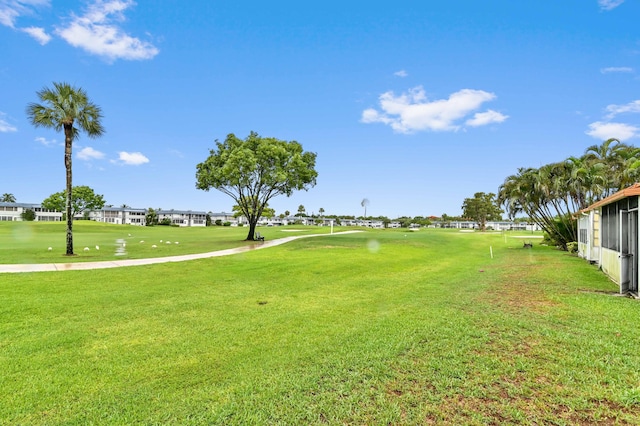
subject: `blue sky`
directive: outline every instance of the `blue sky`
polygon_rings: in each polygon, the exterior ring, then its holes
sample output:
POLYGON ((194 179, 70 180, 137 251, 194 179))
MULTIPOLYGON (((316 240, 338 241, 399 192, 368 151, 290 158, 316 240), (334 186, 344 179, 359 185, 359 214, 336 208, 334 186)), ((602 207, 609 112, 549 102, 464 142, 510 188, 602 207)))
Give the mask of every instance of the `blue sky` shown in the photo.
POLYGON ((63 136, 51 130, 32 127, 25 114, 26 104, 37 101, 36 91, 62 81, 84 88, 103 111, 106 134, 98 139, 80 138, 74 145, 74 185, 88 185, 105 197, 107 204, 182 210, 231 211, 232 200, 220 192, 195 189, 196 164, 205 160, 214 144, 231 132, 244 139, 252 130, 264 136, 296 141, 317 154, 318 183, 314 188, 270 202, 278 214, 304 205, 308 213, 362 215, 361 199, 369 199, 368 215, 402 216, 459 215, 463 200, 477 192, 497 192, 499 185, 520 167, 536 167, 583 153, 586 148, 613 136, 636 146, 640 132, 640 2, 633 0, 472 0, 375 2, 326 0, 322 2, 256 1, 0 0, 0 145, 3 162, 0 193, 13 193, 19 202, 37 203, 64 188, 63 136))

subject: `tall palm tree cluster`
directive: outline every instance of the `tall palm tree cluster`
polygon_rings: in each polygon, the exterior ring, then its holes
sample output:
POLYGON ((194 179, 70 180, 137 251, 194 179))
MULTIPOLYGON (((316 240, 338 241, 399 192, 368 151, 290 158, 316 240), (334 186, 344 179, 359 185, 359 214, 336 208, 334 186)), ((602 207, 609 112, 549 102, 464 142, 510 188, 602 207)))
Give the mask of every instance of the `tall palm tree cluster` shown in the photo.
POLYGON ((560 247, 565 249, 568 242, 577 241, 577 224, 574 218, 575 213, 604 198, 640 180, 640 149, 623 143, 616 139, 608 139, 600 145, 589 146, 581 157, 571 157, 563 161, 545 165, 539 168, 520 168, 517 173, 506 178, 498 193, 498 201, 512 218, 518 215, 526 215, 546 232, 550 240, 560 247))

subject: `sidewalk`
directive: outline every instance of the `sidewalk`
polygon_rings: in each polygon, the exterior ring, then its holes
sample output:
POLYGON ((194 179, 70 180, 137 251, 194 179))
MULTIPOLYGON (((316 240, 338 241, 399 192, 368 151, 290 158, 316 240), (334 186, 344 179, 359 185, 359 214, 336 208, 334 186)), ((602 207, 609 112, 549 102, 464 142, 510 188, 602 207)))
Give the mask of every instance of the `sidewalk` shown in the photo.
POLYGON ((253 245, 204 253, 163 257, 153 258, 120 260, 93 262, 65 263, 25 264, 0 264, 0 273, 46 272, 55 271, 86 270, 111 268, 154 264, 172 262, 178 262, 230 255, 277 246, 297 239, 322 236, 338 235, 354 233, 363 231, 356 230, 354 231, 346 231, 329 234, 314 234, 286 237, 263 242, 257 242, 253 245))

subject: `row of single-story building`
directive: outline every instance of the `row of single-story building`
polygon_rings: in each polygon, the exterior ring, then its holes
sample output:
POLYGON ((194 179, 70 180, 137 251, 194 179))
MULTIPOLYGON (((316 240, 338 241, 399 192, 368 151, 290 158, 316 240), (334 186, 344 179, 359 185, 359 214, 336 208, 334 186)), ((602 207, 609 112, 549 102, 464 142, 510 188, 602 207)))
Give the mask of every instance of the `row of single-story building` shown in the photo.
MULTIPOLYGON (((200 211, 184 210, 170 210, 156 209, 158 221, 170 220, 171 224, 183 227, 189 227, 206 226, 207 214, 213 223, 217 222, 228 223, 232 226, 244 225, 248 221, 243 217, 236 217, 231 213, 221 212, 217 213, 200 211)), ((379 229, 386 227, 384 221, 377 219, 371 219, 341 218, 337 220, 333 218, 304 217, 296 216, 281 217, 277 216, 271 218, 261 217, 258 226, 285 226, 295 224, 329 226, 333 224, 344 226, 358 226, 379 229)), ((77 215, 77 219, 87 218, 98 222, 129 225, 145 226, 148 210, 144 208, 118 207, 109 206, 101 209, 77 215)), ((44 209, 38 204, 0 202, 0 221, 20 221, 24 212, 29 209, 35 211, 35 221, 61 221, 63 217, 63 212, 44 209)), ((540 230, 537 225, 528 223, 505 221, 493 221, 486 224, 488 229, 499 230, 511 230, 534 231, 540 230)), ((478 223, 473 221, 436 221, 430 227, 461 229, 479 229, 478 223)), ((398 221, 392 221, 386 224, 388 228, 399 228, 403 225, 398 221)), ((413 227, 420 227, 414 223, 413 227)))
POLYGON ((638 255, 639 240, 638 223, 638 214, 640 190, 640 183, 637 183, 597 202, 578 213, 578 252, 579 256, 599 266, 603 272, 619 285, 620 294, 630 294, 638 298, 638 275, 640 259, 638 255))
MULTIPOLYGON (((147 209, 124 207, 105 207, 99 210, 89 211, 85 217, 84 213, 77 215, 76 219, 89 219, 99 222, 142 226, 146 226, 147 209)), ((180 226, 206 226, 206 218, 208 214, 212 221, 220 220, 224 222, 230 222, 238 225, 238 220, 230 213, 209 213, 200 211, 166 210, 157 209, 156 213, 159 221, 170 219, 171 223, 180 226)), ((0 202, 0 221, 21 221, 24 213, 28 210, 32 210, 35 214, 35 221, 63 221, 63 213, 58 211, 44 209, 40 204, 0 202)))
MULTIPOLYGON (((210 212, 186 210, 170 210, 156 209, 157 220, 161 222, 167 219, 174 225, 185 227, 191 227, 206 226, 207 215, 214 224, 218 221, 234 226, 245 225, 248 220, 244 217, 235 217, 233 213, 221 212, 210 212)), ((87 219, 99 222, 123 225, 145 226, 149 209, 125 207, 103 207, 102 209, 76 215, 78 219, 87 219)), ((12 203, 0 202, 0 221, 21 221, 23 213, 29 209, 35 212, 35 221, 63 221, 63 212, 44 209, 40 204, 20 203, 12 203)), ((336 219, 292 216, 282 218, 278 217, 269 218, 262 217, 257 225, 264 226, 284 226, 293 224, 329 226, 336 223, 336 219)), ((362 226, 374 228, 384 228, 384 223, 378 220, 340 219, 340 225, 345 226, 362 226)), ((400 227, 400 223, 392 222, 393 227, 400 227)))
MULTIPOLYGON (((485 225, 485 229, 499 231, 540 231, 542 230, 540 226, 534 223, 507 221, 488 221, 485 225)), ((472 229, 476 230, 480 229, 479 223, 472 221, 435 221, 429 226, 437 228, 468 229, 472 229)))

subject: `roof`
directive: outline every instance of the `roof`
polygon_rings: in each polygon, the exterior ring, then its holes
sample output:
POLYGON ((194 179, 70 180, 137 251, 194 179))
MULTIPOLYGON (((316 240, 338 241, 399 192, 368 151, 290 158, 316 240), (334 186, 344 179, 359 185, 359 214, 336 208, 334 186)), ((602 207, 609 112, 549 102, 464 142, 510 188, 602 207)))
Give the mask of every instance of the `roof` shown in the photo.
POLYGON ((16 203, 10 202, 0 202, 0 206, 7 207, 15 207, 30 208, 34 208, 41 207, 41 204, 27 203, 22 203, 14 202, 16 203))
POLYGON ((106 206, 96 211, 113 211, 132 212, 146 212, 146 209, 142 208, 121 207, 106 206))
POLYGON ((160 216, 163 216, 176 214, 183 215, 206 215, 207 213, 203 211, 181 210, 173 210, 175 209, 167 210, 163 210, 159 209, 154 211, 160 216))
POLYGON ((582 210, 584 212, 590 211, 606 205, 610 204, 619 200, 633 196, 640 196, 640 183, 636 183, 631 186, 617 192, 597 202, 582 210))

